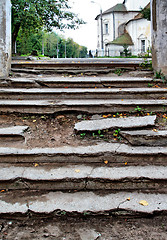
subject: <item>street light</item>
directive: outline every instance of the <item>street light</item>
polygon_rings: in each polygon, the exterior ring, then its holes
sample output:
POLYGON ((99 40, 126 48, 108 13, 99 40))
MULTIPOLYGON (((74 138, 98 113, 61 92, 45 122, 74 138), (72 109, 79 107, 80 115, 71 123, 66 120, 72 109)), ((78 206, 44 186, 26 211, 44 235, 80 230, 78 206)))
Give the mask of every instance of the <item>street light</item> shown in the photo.
POLYGON ((104 45, 103 40, 103 21, 102 12, 102 8, 100 4, 100 3, 93 1, 91 1, 91 3, 98 4, 100 7, 100 13, 101 27, 101 42, 102 56, 103 54, 104 45))

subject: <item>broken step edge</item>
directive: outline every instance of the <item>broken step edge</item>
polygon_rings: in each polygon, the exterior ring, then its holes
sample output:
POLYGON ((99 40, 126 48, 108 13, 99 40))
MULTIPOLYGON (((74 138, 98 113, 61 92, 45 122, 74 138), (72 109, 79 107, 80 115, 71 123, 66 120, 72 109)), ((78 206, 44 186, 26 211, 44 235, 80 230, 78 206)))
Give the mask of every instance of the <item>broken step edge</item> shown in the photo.
POLYGON ((40 166, 40 163, 33 166, 29 167, 14 165, 16 166, 11 166, 11 164, 4 165, 0 164, 0 181, 11 181, 19 179, 23 179, 35 181, 50 181, 74 179, 85 179, 83 178, 92 179, 101 179, 113 181, 119 181, 125 179, 142 179, 163 180, 167 181, 167 167, 163 166, 135 166, 113 167, 97 167, 82 165, 70 165, 59 167, 53 165, 49 166, 51 165, 40 166))
POLYGON ((167 147, 149 147, 139 146, 135 147, 124 144, 116 143, 100 143, 96 145, 86 146, 79 146, 75 147, 67 146, 56 148, 40 148, 28 149, 10 148, 6 148, 0 147, 0 163, 9 163, 13 162, 18 163, 46 163, 50 162, 55 163, 69 163, 67 164, 74 163, 81 163, 98 164, 96 163, 104 164, 104 161, 108 161, 109 163, 118 164, 120 163, 125 164, 127 161, 127 164, 136 164, 141 165, 154 164, 154 165, 158 164, 167 166, 167 147))
POLYGON ((6 113, 6 112, 13 113, 21 113, 44 114, 52 114, 60 112, 71 111, 90 113, 94 114, 99 113, 99 114, 104 113, 127 112, 131 111, 132 112, 136 112, 136 106, 140 106, 146 112, 165 112, 167 107, 167 100, 142 100, 144 99, 137 100, 127 99, 123 100, 117 99, 106 100, 102 99, 90 100, 87 99, 83 100, 76 99, 68 100, 52 100, 54 101, 48 100, 23 100, 17 99, 19 100, 0 100, 0 111, 6 113))
POLYGON ((8 127, 0 128, 0 141, 23 141, 25 140, 24 133, 30 128, 27 126, 10 126, 12 127, 8 127))
POLYGON ((93 214, 102 214, 108 212, 122 211, 132 212, 135 214, 139 213, 143 214, 166 213, 167 209, 167 194, 151 194, 132 192, 124 192, 112 194, 100 195, 90 192, 63 193, 61 192, 50 192, 46 194, 39 194, 39 192, 16 192, 14 193, 5 193, 1 194, 0 199, 0 214, 22 214, 24 215, 30 212, 37 214, 50 214, 58 212, 60 213, 62 212, 71 214, 75 213, 82 214, 88 213, 93 214), (146 206, 142 205, 143 199, 146 206))
POLYGON ((89 132, 101 130, 112 129, 118 128, 123 129, 139 128, 153 126, 155 125, 156 117, 156 115, 152 115, 154 116, 136 117, 118 118, 111 118, 95 120, 88 120, 79 122, 75 124, 74 129, 75 131, 80 132, 86 131, 86 132, 90 131, 89 132))
POLYGON ((166 189, 167 187, 167 167, 159 166, 146 166, 142 167, 138 166, 134 167, 121 167, 117 168, 115 167, 111 168, 107 167, 92 167, 88 166, 80 165, 61 167, 54 167, 54 165, 42 166, 38 164, 33 165, 36 167, 26 167, 12 166, 9 164, 4 166, 0 163, 0 181, 1 189, 14 190, 50 190, 54 191, 57 190, 65 191, 72 190, 109 190, 114 191, 137 190, 149 192, 155 192, 167 193, 166 189))
POLYGON ((160 130, 155 129, 151 130, 145 130, 127 131, 120 131, 120 136, 121 136, 128 141, 131 145, 136 146, 143 146, 141 145, 148 146, 167 146, 167 131, 165 130, 160 130))

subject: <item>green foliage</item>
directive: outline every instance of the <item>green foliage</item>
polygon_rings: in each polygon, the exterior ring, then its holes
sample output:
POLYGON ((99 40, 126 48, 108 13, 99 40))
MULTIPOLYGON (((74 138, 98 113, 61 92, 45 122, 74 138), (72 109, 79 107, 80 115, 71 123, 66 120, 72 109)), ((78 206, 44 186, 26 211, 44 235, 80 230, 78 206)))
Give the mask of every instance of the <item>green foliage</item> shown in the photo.
POLYGON ((121 135, 120 137, 120 132, 121 130, 120 129, 115 129, 117 130, 114 130, 113 136, 116 138, 118 139, 116 140, 120 140, 118 141, 122 140, 121 135))
POLYGON ((131 54, 128 48, 128 45, 124 44, 123 47, 124 48, 123 52, 126 58, 127 57, 131 55, 131 54))
POLYGON ((78 16, 70 11, 70 7, 68 3, 68 0, 12 0, 12 38, 13 44, 16 40, 20 29, 22 29, 23 33, 28 35, 36 32, 40 29, 47 29, 47 31, 50 31, 55 27, 59 29, 68 28, 68 29, 72 28, 74 29, 78 27, 79 25, 84 23, 84 21, 78 18, 78 16))
POLYGON ((32 33, 31 35, 27 36, 21 29, 18 36, 17 41, 17 52, 22 55, 32 54, 30 53, 35 50, 36 50, 40 56, 42 53, 42 41, 44 44, 44 52, 45 56, 52 57, 57 57, 57 47, 58 49, 58 57, 60 58, 64 58, 65 56, 65 45, 66 47, 66 56, 67 58, 74 57, 86 57, 87 55, 87 48, 83 46, 81 46, 76 43, 71 39, 70 38, 66 40, 62 37, 53 32, 50 33, 39 30, 38 33, 32 33))
POLYGON ((160 71, 156 71, 156 72, 153 79, 156 80, 154 79, 159 79, 163 80, 163 82, 167 81, 166 77, 165 76, 162 71, 161 69, 160 71))
POLYGON ((138 106, 133 110, 139 113, 143 114, 143 113, 145 110, 138 106))
POLYGON ((118 75, 119 76, 121 76, 123 74, 123 70, 121 69, 116 69, 114 73, 118 75))
POLYGON ((148 60, 147 58, 144 58, 144 60, 140 65, 141 68, 146 69, 153 70, 152 65, 152 60, 148 60))
POLYGON ((81 133, 80 136, 82 138, 84 138, 86 135, 86 133, 81 133))
POLYGON ((119 135, 120 131, 120 129, 115 129, 117 130, 114 130, 113 136, 117 137, 119 135))
POLYGON ((149 83, 148 82, 148 87, 153 87, 153 84, 149 83))
POLYGON ((96 135, 93 131, 92 136, 93 138, 97 138, 98 137, 103 138, 104 136, 101 130, 98 130, 96 135))
POLYGON ((145 9, 141 9, 141 14, 142 12, 143 18, 144 18, 150 21, 151 19, 151 13, 150 8, 143 8, 145 9))

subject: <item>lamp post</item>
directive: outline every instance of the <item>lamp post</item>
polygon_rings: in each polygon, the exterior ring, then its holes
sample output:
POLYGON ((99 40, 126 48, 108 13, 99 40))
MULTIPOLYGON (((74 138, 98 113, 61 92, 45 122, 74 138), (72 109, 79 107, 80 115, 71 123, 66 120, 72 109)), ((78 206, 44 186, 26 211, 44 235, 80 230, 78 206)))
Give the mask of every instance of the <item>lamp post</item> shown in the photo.
POLYGON ((97 2, 93 1, 91 1, 91 3, 98 4, 100 7, 100 14, 101 28, 101 43, 102 57, 103 55, 104 46, 103 37, 103 22, 102 9, 101 5, 97 2))

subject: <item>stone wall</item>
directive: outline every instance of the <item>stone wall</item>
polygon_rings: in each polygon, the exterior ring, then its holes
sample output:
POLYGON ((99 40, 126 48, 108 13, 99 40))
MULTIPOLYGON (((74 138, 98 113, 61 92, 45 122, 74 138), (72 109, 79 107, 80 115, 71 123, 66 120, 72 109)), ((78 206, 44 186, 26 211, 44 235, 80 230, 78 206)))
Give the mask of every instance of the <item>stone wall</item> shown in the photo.
POLYGON ((10 0, 0 0, 0 78, 4 78, 8 76, 9 71, 11 67, 11 4, 10 0))
POLYGON ((153 67, 155 71, 157 71, 162 70, 165 75, 167 75, 167 0, 151 0, 152 20, 152 49, 153 63, 153 67))

